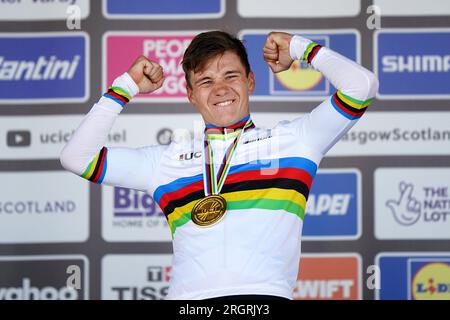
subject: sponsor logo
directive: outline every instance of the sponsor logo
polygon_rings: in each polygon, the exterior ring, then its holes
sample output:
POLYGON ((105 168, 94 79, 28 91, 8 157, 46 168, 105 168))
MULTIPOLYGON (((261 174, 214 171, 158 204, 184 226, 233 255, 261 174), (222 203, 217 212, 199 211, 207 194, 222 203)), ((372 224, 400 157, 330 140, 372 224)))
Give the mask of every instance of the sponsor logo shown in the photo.
MULTIPOLYGON (((21 116, 14 116, 0 117, 0 159, 58 159, 62 149, 72 136, 74 131, 79 125, 84 116, 66 115, 30 116, 21 116), (25 143, 22 139, 25 134, 20 133, 21 137, 14 138, 15 134, 10 134, 10 145, 8 145, 8 131, 29 131, 31 137, 30 144, 26 147, 14 147, 12 143, 25 143)), ((158 131, 162 128, 170 128, 173 132, 173 139, 175 140, 177 132, 182 133, 183 130, 173 128, 180 128, 183 124, 187 128, 192 129, 193 124, 199 116, 195 114, 171 115, 169 114, 162 118, 158 115, 128 115, 126 114, 118 118, 113 128, 107 137, 107 146, 116 147, 129 147, 138 148, 144 146, 157 144, 158 131)), ((167 142, 168 136, 167 132, 162 132, 159 138, 160 142, 167 142)), ((182 138, 186 135, 178 135, 182 138)), ((203 133, 203 126, 200 131, 203 133)))
POLYGON ((420 261, 419 259, 410 259, 409 264, 411 272, 409 281, 412 287, 411 298, 415 300, 450 300, 450 260, 445 263, 441 262, 420 261))
POLYGON ((88 238, 89 192, 89 187, 86 182, 70 173, 49 171, 40 172, 4 172, 0 173, 2 184, 12 186, 21 184, 21 193, 14 188, 4 188, 0 202, 0 243, 28 243, 63 242, 83 242, 88 238), (36 225, 41 226, 36 229, 36 225), (37 184, 41 187, 36 188, 37 184))
POLYGON ((448 228, 450 228, 450 195, 449 191, 450 169, 446 168, 378 168, 375 173, 375 197, 376 207, 375 211, 376 235, 382 239, 386 238, 425 239, 449 238, 448 228))
POLYGON ((66 20, 69 16, 71 8, 76 7, 79 11, 81 20, 88 17, 90 12, 90 0, 2 0, 0 3, 0 21, 22 21, 45 20, 66 20))
POLYGON ((346 239, 355 239, 359 237, 361 233, 361 183, 360 172, 355 169, 327 169, 323 170, 319 170, 314 180, 308 199, 306 207, 305 223, 303 229, 303 238, 313 240, 346 239))
MULTIPOLYGON (((356 156, 411 155, 450 155, 450 130, 448 124, 449 112, 414 112, 367 112, 364 116, 364 120, 359 122, 330 149, 326 156, 356 156), (380 128, 380 123, 384 124, 380 128)), ((276 113, 254 112, 252 117, 257 127, 271 128, 283 120, 292 120, 304 115, 306 113, 276 113)))
POLYGON ((106 240, 111 241, 170 241, 170 231, 165 217, 159 207, 150 194, 135 190, 126 188, 103 186, 103 235, 106 240))
POLYGON ((86 257, 77 255, 71 256, 56 255, 52 256, 6 256, 0 257, 0 300, 75 300, 88 299, 88 262, 86 257), (71 271, 74 266, 77 271, 74 275, 80 278, 73 281, 71 271))
POLYGON ((29 146, 31 143, 31 132, 27 130, 16 130, 12 131, 8 131, 7 134, 7 145, 10 147, 22 147, 29 146))
POLYGON ((191 160, 195 158, 201 158, 202 156, 202 152, 189 152, 191 153, 187 153, 179 155, 179 159, 180 161, 191 160))
POLYGON ((351 254, 341 254, 337 255, 333 254, 305 254, 301 256, 299 274, 293 297, 297 300, 308 300, 312 299, 317 300, 351 300, 362 299, 361 290, 360 273, 361 263, 359 255, 351 254), (341 267, 336 268, 337 264, 341 267))
POLYGON ((421 0, 398 0, 394 1, 386 0, 374 0, 374 5, 380 8, 380 14, 383 16, 437 16, 450 15, 450 8, 446 1, 434 1, 431 6, 430 3, 425 2, 421 0))
POLYGON ((88 72, 89 46, 87 33, 32 33, 28 34, 18 33, 9 34, 0 34, 0 47, 9 49, 0 52, 0 81, 2 85, 0 92, 0 103, 18 103, 85 102, 88 97, 88 72))
POLYGON ((138 56, 143 55, 158 63, 163 67, 165 75, 165 81, 161 88, 150 94, 139 94, 132 100, 139 102, 187 102, 185 74, 182 69, 181 62, 185 50, 197 32, 193 31, 185 32, 170 32, 150 32, 146 33, 138 32, 115 32, 105 34, 103 50, 104 54, 104 90, 113 82, 115 78, 122 74, 138 56))
MULTIPOLYGON (((320 72, 314 69, 304 61, 295 60, 291 67, 291 68, 283 72, 275 74, 270 71, 269 78, 269 89, 271 95, 288 95, 292 94, 305 95, 315 95, 326 94, 330 92, 330 84, 320 72)), ((330 39, 325 36, 311 35, 309 39, 325 47, 329 47, 330 39)))
POLYGON ((450 256, 448 252, 396 252, 390 253, 384 252, 377 255, 376 260, 376 264, 380 267, 381 283, 380 290, 376 290, 376 299, 387 300, 450 300, 450 256))
POLYGON ((450 89, 447 85, 450 81, 450 57, 449 53, 450 47, 450 29, 383 29, 375 33, 374 42, 374 64, 376 72, 380 81, 379 98, 392 99, 412 98, 425 99, 441 99, 450 97, 450 89), (427 46, 418 46, 417 43, 427 43, 427 46))
POLYGON ((336 6, 334 0, 321 0, 321 5, 313 6, 309 5, 312 4, 306 0, 284 0, 272 2, 264 2, 263 6, 259 0, 238 0, 237 10, 240 16, 253 18, 260 17, 288 17, 295 18, 334 17, 345 17, 358 15, 360 11, 360 1, 356 0, 348 0, 339 4, 339 6, 336 6))
POLYGON ((168 293, 171 270, 171 255, 106 255, 102 261, 102 299, 115 300, 159 300, 164 298, 168 293), (118 277, 116 275, 122 272, 125 268, 128 274, 118 277))
POLYGON ((448 127, 448 112, 412 112, 407 114, 404 112, 382 112, 370 113, 364 114, 364 120, 358 123, 351 131, 344 135, 338 143, 330 150, 329 155, 335 156, 366 155, 444 155, 450 154, 450 131, 448 127), (379 127, 379 123, 383 123, 383 127, 379 127), (421 119, 419 124, 416 119, 421 119))
MULTIPOLYGON (((313 69, 304 62, 294 62, 289 70, 274 75, 264 61, 259 48, 263 46, 267 36, 268 30, 244 30, 240 32, 240 37, 245 43, 248 53, 250 63, 258 84, 252 96, 252 100, 261 101, 267 100, 274 101, 323 100, 335 92, 336 90, 331 84, 321 73, 313 69)), ((337 31, 325 30, 319 33, 305 30, 288 30, 287 32, 301 34, 318 43, 340 53, 353 60, 359 62, 359 33, 355 30, 341 30, 337 31)))
POLYGON ((188 5, 184 0, 167 0, 160 3, 156 6, 151 2, 144 0, 128 0, 126 3, 120 0, 103 0, 103 15, 112 19, 144 19, 148 18, 155 19, 189 19, 212 18, 219 18, 223 16, 225 12, 225 0, 210 0, 206 1, 202 0, 190 0, 188 5))
POLYGON ((247 144, 261 141, 272 138, 272 136, 270 132, 267 136, 263 136, 251 139, 246 140, 242 142, 243 145, 247 144))

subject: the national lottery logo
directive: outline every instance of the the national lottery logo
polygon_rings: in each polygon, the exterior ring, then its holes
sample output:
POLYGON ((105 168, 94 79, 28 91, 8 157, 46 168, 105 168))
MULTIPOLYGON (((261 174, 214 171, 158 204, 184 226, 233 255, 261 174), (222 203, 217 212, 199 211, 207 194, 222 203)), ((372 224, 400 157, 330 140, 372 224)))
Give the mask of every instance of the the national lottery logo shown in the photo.
POLYGON ((375 236, 379 239, 450 239, 450 195, 449 191, 450 169, 445 167, 427 168, 377 168, 374 175, 375 189, 375 236))
POLYGON ((445 223, 450 217, 450 197, 448 193, 448 187, 437 188, 434 186, 422 187, 422 190, 416 191, 416 194, 420 194, 419 196, 415 195, 414 188, 414 184, 403 181, 398 185, 399 191, 397 197, 386 201, 386 205, 390 210, 397 223, 404 226, 410 226, 415 224, 419 221, 426 223, 445 223))
POLYGON ((162 88, 150 94, 139 94, 132 100, 139 102, 187 102, 186 85, 185 76, 181 64, 184 53, 193 38, 199 32, 168 32, 148 33, 136 32, 118 33, 114 32, 105 34, 103 44, 103 75, 104 83, 103 90, 106 90, 107 86, 111 85, 115 78, 124 73, 132 64, 138 56, 142 55, 160 64, 164 70, 165 80, 162 88))

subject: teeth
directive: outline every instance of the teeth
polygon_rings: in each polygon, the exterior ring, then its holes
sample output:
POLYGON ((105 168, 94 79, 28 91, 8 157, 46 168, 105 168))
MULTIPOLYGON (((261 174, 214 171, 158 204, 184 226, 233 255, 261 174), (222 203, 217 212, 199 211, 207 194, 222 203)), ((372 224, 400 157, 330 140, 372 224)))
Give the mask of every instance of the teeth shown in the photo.
POLYGON ((229 100, 215 104, 218 106, 222 106, 221 107, 229 105, 234 101, 232 100, 229 100))

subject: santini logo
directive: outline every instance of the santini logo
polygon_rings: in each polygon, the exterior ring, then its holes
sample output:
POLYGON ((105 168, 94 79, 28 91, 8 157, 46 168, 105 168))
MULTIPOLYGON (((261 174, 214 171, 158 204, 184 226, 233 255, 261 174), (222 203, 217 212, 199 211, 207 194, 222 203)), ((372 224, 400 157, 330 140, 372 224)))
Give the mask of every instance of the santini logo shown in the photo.
POLYGON ((81 57, 77 54, 70 60, 59 59, 54 55, 47 57, 40 55, 36 61, 30 60, 5 60, 5 57, 0 56, 0 80, 12 81, 31 80, 72 80, 76 71, 81 57))

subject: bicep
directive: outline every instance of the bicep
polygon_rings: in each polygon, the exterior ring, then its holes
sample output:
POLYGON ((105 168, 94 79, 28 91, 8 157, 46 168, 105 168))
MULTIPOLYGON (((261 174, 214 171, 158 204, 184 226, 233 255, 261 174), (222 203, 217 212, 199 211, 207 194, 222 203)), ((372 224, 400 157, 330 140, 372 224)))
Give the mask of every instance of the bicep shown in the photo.
POLYGON ((290 125, 292 130, 298 134, 303 142, 312 149, 319 152, 324 155, 353 127, 365 111, 369 102, 356 104, 356 100, 349 100, 349 97, 338 92, 324 101, 309 113, 300 118, 293 120, 290 125))

